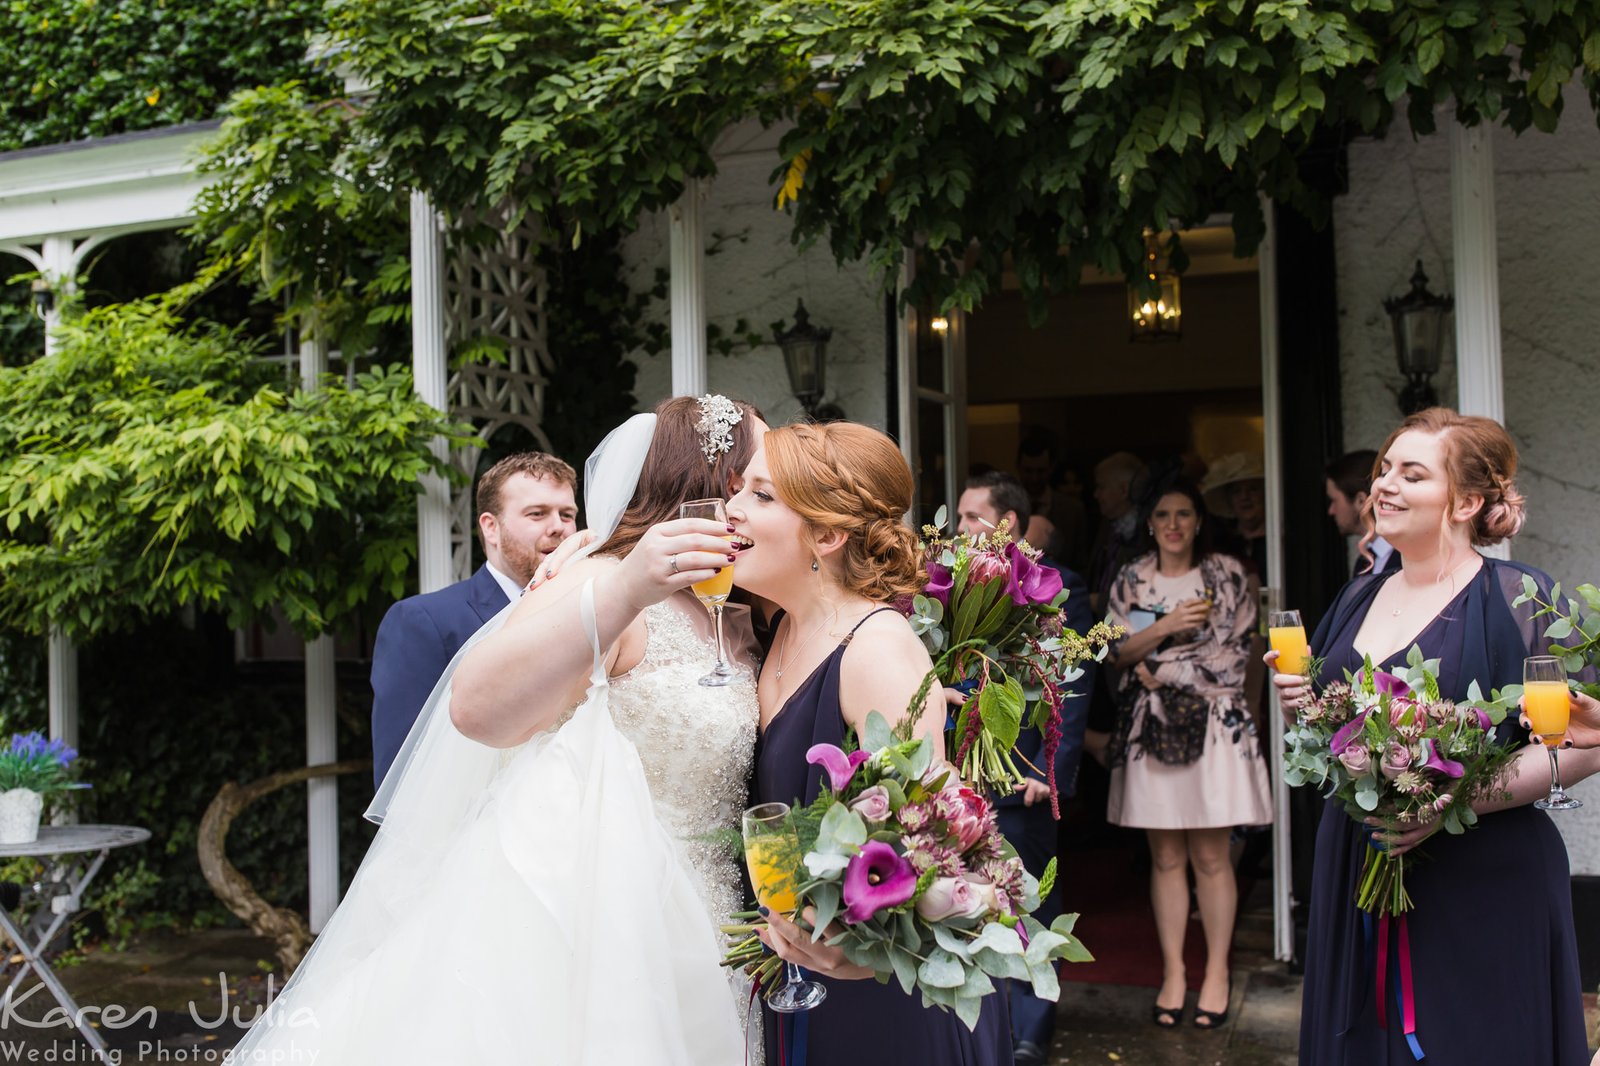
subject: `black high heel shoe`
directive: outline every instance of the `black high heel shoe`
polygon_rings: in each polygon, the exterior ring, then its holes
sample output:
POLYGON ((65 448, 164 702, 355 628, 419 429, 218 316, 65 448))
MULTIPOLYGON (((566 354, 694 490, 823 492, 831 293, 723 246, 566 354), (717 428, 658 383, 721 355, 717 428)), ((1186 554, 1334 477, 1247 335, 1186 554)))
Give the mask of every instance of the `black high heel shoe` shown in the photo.
POLYGON ((1155 1026, 1166 1029, 1176 1029, 1181 1023, 1184 1012, 1184 1005, 1173 1008, 1165 1007, 1156 1002, 1152 1008, 1152 1021, 1155 1026))
POLYGON ((1225 1025, 1229 1017, 1231 1002, 1231 978, 1228 985, 1226 1005, 1222 1011, 1216 1012, 1202 1010, 1197 1003, 1192 1024, 1195 1028, 1205 1031, 1219 1030, 1225 1025))

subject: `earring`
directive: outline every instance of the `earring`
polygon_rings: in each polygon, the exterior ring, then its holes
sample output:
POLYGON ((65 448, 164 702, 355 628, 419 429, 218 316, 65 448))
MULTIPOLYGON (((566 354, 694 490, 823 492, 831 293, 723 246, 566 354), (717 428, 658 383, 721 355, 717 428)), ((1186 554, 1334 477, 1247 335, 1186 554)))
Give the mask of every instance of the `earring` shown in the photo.
POLYGON ((820 563, 818 560, 814 559, 811 564, 810 568, 812 572, 818 572, 820 569, 820 563))

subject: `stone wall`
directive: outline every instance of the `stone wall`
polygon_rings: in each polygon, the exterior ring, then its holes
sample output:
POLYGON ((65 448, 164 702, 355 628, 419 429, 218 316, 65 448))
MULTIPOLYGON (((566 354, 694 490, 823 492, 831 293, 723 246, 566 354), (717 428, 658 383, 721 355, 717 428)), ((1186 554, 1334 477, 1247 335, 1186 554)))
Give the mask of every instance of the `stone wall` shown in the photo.
MULTIPOLYGON (((757 404, 775 425, 794 420, 803 413, 790 391, 780 349, 772 342, 771 324, 779 320, 791 327, 797 298, 803 299, 813 325, 833 328, 826 368, 827 399, 840 405, 848 418, 886 429, 890 350, 886 324, 885 290, 863 265, 838 266, 824 246, 799 254, 790 240, 791 217, 773 208, 776 189, 767 180, 778 160, 776 134, 748 125, 726 134, 718 152, 719 176, 709 184, 702 212, 708 254, 704 269, 707 319, 731 337, 740 318, 765 341, 754 348, 742 345, 731 355, 708 356, 709 387, 757 404)), ((665 212, 647 216, 622 247, 632 286, 650 289, 656 271, 669 265, 669 225, 665 212)), ((634 354, 639 371, 636 393, 644 409, 671 393, 670 352, 634 354)), ((666 300, 656 307, 663 322, 668 314, 666 300)))
MULTIPOLYGON (((1600 468, 1591 459, 1600 442, 1594 404, 1600 397, 1600 302, 1593 297, 1592 251, 1600 245, 1600 137, 1585 100, 1569 88, 1567 116, 1557 134, 1495 132, 1496 201, 1506 421, 1523 457, 1518 483, 1528 499, 1528 523, 1511 548, 1513 557, 1544 569, 1565 583, 1600 582, 1600 468)), ((1415 140, 1401 128, 1384 141, 1359 142, 1349 149, 1350 190, 1335 206, 1345 438, 1348 447, 1377 447, 1400 418, 1395 398, 1401 384, 1382 298, 1405 292, 1415 259, 1421 259, 1435 292, 1452 290, 1450 155, 1446 134, 1415 140)), ((1574 789, 1587 806, 1555 817, 1567 840, 1575 874, 1600 875, 1600 780, 1591 779, 1574 789)), ((1456 386, 1453 353, 1436 382, 1442 401, 1453 402, 1456 386)))

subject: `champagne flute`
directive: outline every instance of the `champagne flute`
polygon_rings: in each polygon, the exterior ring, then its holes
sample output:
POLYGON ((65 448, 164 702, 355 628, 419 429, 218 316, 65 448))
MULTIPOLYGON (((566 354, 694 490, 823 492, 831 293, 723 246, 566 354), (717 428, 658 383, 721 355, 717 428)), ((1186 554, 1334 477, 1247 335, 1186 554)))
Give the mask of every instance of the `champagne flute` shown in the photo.
POLYGON ((1523 710, 1529 721, 1532 732, 1541 736, 1550 760, 1552 781, 1549 794, 1534 803, 1535 808, 1547 810, 1568 810, 1583 806, 1581 801, 1566 795, 1560 783, 1557 756, 1557 748, 1565 737, 1570 717, 1570 698, 1564 661, 1557 656, 1534 656, 1524 659, 1523 710))
MULTIPOLYGON (((792 915, 798 904, 793 872, 800 859, 798 839, 788 821, 790 806, 784 803, 766 803, 745 810, 741 819, 747 866, 757 900, 770 911, 792 915)), ((785 963, 785 982, 766 996, 767 1005, 778 1013, 797 1013, 812 1009, 825 1000, 828 991, 819 982, 803 980, 799 967, 792 963, 785 963)))
POLYGON ((1269 612, 1268 632, 1270 647, 1279 653, 1274 667, 1279 673, 1305 674, 1309 663, 1307 638, 1300 613, 1296 610, 1269 612))
MULTIPOLYGON (((736 673, 727 661, 724 642, 722 618, 724 605, 732 589, 733 568, 731 564, 719 569, 714 577, 695 583, 692 587, 694 594, 713 616, 716 647, 716 662, 710 673, 699 679, 700 685, 710 687, 726 686, 736 680, 736 673)), ((680 506, 680 517, 705 519, 726 526, 727 520, 724 501, 720 499, 700 499, 686 502, 680 506)))

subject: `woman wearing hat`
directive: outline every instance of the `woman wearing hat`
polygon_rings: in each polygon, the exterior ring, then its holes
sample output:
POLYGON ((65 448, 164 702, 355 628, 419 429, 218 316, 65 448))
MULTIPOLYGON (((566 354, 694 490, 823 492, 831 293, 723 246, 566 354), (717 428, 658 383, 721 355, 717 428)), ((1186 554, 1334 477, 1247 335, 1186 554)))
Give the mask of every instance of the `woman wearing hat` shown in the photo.
POLYGON ((1230 520, 1233 528, 1219 538, 1219 546, 1245 561, 1259 581, 1266 576, 1266 515, 1264 470, 1261 456, 1251 453, 1230 453, 1220 457, 1211 465, 1202 484, 1206 506, 1214 516, 1230 520))

